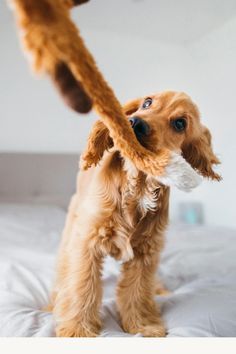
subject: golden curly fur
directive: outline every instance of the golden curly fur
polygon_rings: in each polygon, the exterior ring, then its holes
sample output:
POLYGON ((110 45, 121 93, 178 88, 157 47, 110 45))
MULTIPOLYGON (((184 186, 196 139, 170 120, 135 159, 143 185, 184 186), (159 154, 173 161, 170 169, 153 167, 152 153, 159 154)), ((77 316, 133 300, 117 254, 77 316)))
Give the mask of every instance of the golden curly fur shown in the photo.
MULTIPOLYGON (((106 127, 99 120, 90 134, 88 147, 95 143, 99 162, 97 166, 78 173, 77 190, 71 201, 59 253, 56 283, 52 295, 52 310, 57 323, 56 332, 57 336, 74 337, 84 337, 97 336, 101 328, 99 312, 102 296, 102 286, 101 279, 103 259, 107 254, 123 262, 120 279, 117 288, 117 307, 123 329, 131 334, 140 333, 144 336, 165 336, 165 328, 161 318, 160 311, 154 299, 156 284, 155 275, 164 241, 164 234, 168 221, 169 187, 162 185, 156 178, 137 169, 131 161, 122 157, 117 149, 112 147, 113 142, 106 127)), ((187 161, 203 175, 217 180, 221 178, 212 169, 212 165, 219 162, 212 150, 209 130, 200 123, 198 108, 185 93, 166 92, 149 96, 152 100, 152 105, 144 110, 142 104, 145 99, 138 99, 127 104, 123 110, 130 117, 139 117, 149 124, 150 132, 143 142, 153 153, 163 148, 173 151, 181 151, 187 161), (183 117, 186 121, 186 130, 177 133, 173 128, 171 122, 178 117, 183 117)))

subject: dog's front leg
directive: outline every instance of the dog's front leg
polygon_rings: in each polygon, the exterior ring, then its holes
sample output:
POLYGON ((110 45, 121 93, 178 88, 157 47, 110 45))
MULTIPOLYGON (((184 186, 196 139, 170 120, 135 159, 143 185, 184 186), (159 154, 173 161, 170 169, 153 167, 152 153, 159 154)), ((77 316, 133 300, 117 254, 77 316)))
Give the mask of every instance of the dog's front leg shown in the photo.
POLYGON ((143 256, 135 257, 134 259, 124 264, 122 270, 121 279, 118 285, 117 294, 118 309, 120 314, 122 326, 125 331, 133 334, 140 333, 144 336, 151 337, 161 337, 165 336, 165 329, 161 319, 159 310, 154 300, 155 288, 155 273, 157 262, 157 258, 152 256, 147 258, 143 256))
POLYGON ((67 274, 65 278, 61 283, 56 296, 53 312, 57 323, 56 330, 56 335, 60 337, 93 337, 98 335, 101 327, 101 324, 99 316, 99 307, 101 302, 102 292, 101 278, 102 262, 102 256, 96 248, 90 245, 90 241, 87 239, 79 242, 79 245, 71 245, 71 250, 70 254, 67 274))

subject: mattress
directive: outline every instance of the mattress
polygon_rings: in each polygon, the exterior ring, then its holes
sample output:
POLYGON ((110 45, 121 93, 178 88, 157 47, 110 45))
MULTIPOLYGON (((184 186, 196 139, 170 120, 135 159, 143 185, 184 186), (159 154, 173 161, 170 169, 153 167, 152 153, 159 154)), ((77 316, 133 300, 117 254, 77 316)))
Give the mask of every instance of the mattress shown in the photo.
MULTIPOLYGON (((188 337, 192 336, 213 337, 236 337, 236 231, 225 228, 217 228, 202 226, 171 226, 167 232, 165 249, 162 254, 159 275, 171 293, 165 296, 156 296, 156 301, 160 304, 162 315, 168 332, 167 337, 188 337)), ((51 337, 55 336, 55 324, 51 314, 41 309, 47 304, 54 277, 55 261, 66 214, 64 210, 56 206, 17 204, 0 204, 0 337, 24 337, 51 337)), ((104 295, 101 310, 103 325, 101 336, 131 336, 122 330, 117 315, 114 292, 119 270, 120 264, 112 259, 106 258, 103 276, 104 288, 104 295)))

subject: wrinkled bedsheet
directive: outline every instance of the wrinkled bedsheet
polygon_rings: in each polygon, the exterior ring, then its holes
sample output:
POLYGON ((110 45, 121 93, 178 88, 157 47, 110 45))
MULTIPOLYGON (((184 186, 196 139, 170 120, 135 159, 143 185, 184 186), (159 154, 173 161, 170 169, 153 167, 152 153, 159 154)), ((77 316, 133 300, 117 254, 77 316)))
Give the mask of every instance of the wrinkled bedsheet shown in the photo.
MULTIPOLYGON (((168 337, 211 336, 236 336, 236 231, 225 228, 173 226, 168 229, 166 246, 163 252, 159 272, 164 283, 171 292, 166 296, 157 296, 156 300, 160 303, 162 313, 168 332, 168 337)), ((55 336, 54 329, 55 325, 51 314, 41 310, 47 303, 54 276, 55 260, 66 213, 58 207, 17 204, 0 204, 0 336, 55 336)), ((117 277, 119 273, 119 264, 109 257, 105 263, 103 278, 104 282, 104 297, 101 312, 104 326, 101 336, 131 336, 123 332, 119 323, 114 300, 114 290, 117 277)))

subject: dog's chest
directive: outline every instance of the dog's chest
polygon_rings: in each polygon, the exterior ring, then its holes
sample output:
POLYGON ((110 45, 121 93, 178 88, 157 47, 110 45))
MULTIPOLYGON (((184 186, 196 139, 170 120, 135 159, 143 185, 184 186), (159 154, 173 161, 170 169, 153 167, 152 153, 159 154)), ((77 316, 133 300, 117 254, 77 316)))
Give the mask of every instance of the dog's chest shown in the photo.
POLYGON ((120 193, 120 197, 112 215, 112 219, 113 229, 111 241, 114 247, 111 247, 111 251, 110 253, 113 257, 118 258, 124 261, 127 261, 133 258, 133 249, 132 245, 136 237, 138 237, 140 241, 146 237, 151 237, 150 232, 150 227, 144 227, 142 226, 155 222, 153 216, 158 213, 158 200, 160 189, 159 185, 156 183, 152 183, 142 179, 136 179, 128 180, 124 188, 120 193))
POLYGON ((158 210, 158 200, 160 189, 158 182, 151 178, 143 175, 139 175, 136 177, 129 177, 126 184, 121 193, 121 197, 120 202, 121 204, 120 209, 125 221, 127 217, 128 223, 133 225, 133 228, 142 219, 150 213, 156 213, 158 210))

